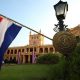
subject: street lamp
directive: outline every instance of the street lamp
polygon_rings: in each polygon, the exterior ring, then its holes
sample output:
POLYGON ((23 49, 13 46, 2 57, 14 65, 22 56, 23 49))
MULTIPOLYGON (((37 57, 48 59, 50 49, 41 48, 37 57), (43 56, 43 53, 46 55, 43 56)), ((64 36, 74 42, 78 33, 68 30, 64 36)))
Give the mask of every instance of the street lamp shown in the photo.
POLYGON ((76 37, 69 31, 67 30, 66 32, 67 27, 66 29, 67 26, 63 24, 63 20, 65 19, 67 11, 68 11, 68 6, 67 2, 64 2, 60 0, 57 4, 54 5, 54 7, 57 19, 59 22, 56 26, 55 24, 56 28, 58 28, 59 32, 56 33, 53 37, 53 45, 55 49, 55 51, 57 51, 61 53, 65 56, 66 64, 65 63, 64 77, 63 76, 64 80, 67 80, 68 75, 69 77, 68 71, 70 63, 69 65, 69 63, 70 57, 77 44, 76 41, 76 37), (66 67, 67 65, 67 69, 66 67))
POLYGON ((56 26, 58 27, 59 26, 58 30, 59 28, 59 31, 65 31, 66 27, 63 23, 63 19, 65 19, 67 11, 68 11, 68 6, 67 2, 64 2, 60 0, 57 4, 54 5, 54 9, 55 9, 56 16, 59 22, 56 26))
POLYGON ((53 44, 55 48, 55 50, 60 52, 64 54, 66 57, 70 55, 70 52, 71 54, 74 49, 75 49, 76 45, 76 39, 74 35, 69 31, 66 31, 66 27, 63 23, 64 18, 65 19, 67 11, 68 11, 68 6, 67 2, 64 2, 60 0, 57 4, 54 5, 54 9, 55 9, 56 16, 59 22, 56 26, 58 28, 59 32, 54 35, 53 40, 53 44))

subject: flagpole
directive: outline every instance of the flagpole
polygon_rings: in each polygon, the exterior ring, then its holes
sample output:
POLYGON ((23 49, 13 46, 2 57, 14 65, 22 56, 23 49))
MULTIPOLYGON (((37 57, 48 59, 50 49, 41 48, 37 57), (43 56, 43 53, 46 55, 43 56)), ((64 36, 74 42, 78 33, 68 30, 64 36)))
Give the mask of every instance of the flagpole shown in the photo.
POLYGON ((41 35, 49 39, 50 40, 54 40, 45 35, 41 33, 40 33, 37 31, 33 29, 22 24, 16 21, 5 16, 1 14, 0 15, 1 16, 2 16, 18 24, 28 29, 41 35))

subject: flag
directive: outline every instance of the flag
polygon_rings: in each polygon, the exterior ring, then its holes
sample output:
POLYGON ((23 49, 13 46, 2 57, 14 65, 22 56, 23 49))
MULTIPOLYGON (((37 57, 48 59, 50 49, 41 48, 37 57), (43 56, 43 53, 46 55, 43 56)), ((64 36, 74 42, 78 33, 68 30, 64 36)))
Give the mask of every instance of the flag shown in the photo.
POLYGON ((18 24, 2 16, 0 16, 0 66, 2 63, 4 54, 7 49, 13 40, 14 40, 21 28, 22 27, 18 24))
POLYGON ((36 56, 33 50, 32 55, 32 63, 35 63, 36 56))
POLYGON ((19 51, 17 56, 18 60, 18 64, 20 64, 20 53, 19 51))

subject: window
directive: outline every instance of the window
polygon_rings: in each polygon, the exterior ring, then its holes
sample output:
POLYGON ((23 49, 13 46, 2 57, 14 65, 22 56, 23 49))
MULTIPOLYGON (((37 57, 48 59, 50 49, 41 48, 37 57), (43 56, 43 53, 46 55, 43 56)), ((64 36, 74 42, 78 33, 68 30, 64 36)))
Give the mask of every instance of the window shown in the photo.
POLYGON ((11 54, 13 54, 13 50, 11 50, 11 54))
POLYGON ((39 51, 41 53, 43 53, 43 48, 40 48, 39 51))
POLYGON ((7 53, 8 55, 10 52, 10 50, 8 50, 7 53))
POLYGON ((50 51, 51 52, 53 52, 53 48, 51 46, 50 51))
POLYGON ((30 52, 34 51, 33 50, 33 48, 30 48, 30 52))
POLYGON ((36 47, 34 47, 34 51, 36 52, 36 47))
POLYGON ((77 43, 78 42, 80 42, 80 40, 79 36, 76 36, 77 43))
POLYGON ((19 52, 21 52, 20 48, 18 51, 19 52))
POLYGON ((32 38, 33 40, 33 35, 32 38))
POLYGON ((48 53, 48 48, 45 48, 44 52, 47 53, 48 53))
POLYGON ((22 52, 24 52, 24 49, 22 49, 22 52))
POLYGON ((14 53, 17 54, 17 50, 15 50, 14 53))

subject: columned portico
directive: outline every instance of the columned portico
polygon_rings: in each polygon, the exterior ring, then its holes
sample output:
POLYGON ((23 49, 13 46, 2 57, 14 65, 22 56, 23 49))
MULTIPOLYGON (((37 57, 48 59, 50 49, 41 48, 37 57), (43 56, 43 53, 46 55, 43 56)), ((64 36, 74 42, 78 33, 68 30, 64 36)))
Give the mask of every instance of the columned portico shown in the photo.
POLYGON ((43 41, 44 41, 44 37, 42 35, 39 34, 34 34, 33 35, 31 34, 29 35, 29 45, 23 46, 22 47, 12 47, 8 49, 5 54, 4 60, 6 60, 7 59, 9 61, 15 59, 18 64, 18 58, 20 62, 19 62, 20 64, 25 64, 25 63, 32 63, 32 55, 33 55, 33 53, 35 54, 36 57, 37 58, 39 55, 46 54, 46 53, 53 53, 55 51, 53 45, 44 45, 43 41), (20 58, 20 59, 19 59, 20 58))

